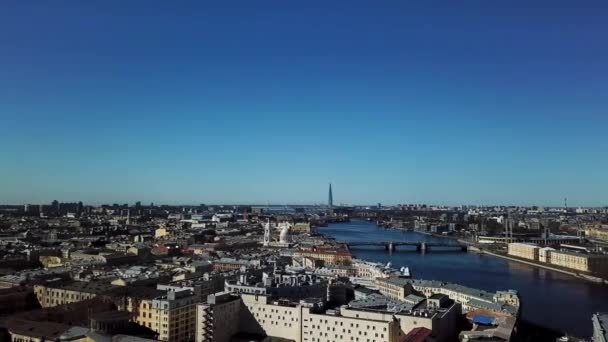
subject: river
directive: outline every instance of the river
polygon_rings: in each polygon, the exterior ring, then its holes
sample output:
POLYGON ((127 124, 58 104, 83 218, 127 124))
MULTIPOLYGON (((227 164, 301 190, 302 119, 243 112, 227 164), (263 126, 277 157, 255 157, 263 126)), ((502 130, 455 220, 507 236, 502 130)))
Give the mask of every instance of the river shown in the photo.
MULTIPOLYGON (((592 333, 591 315, 595 312, 608 310, 608 287, 584 281, 570 276, 539 268, 482 254, 450 251, 433 250, 424 254, 418 253, 411 247, 398 247, 397 251, 391 254, 379 247, 356 247, 351 250, 355 256, 365 260, 386 263, 390 261, 395 269, 407 265, 415 278, 452 282, 489 291, 512 289, 519 291, 522 301, 522 319, 550 328, 580 337, 589 337, 592 333)), ((379 228, 376 224, 365 221, 353 221, 349 223, 331 224, 327 227, 317 228, 319 232, 341 241, 442 241, 442 238, 435 237, 413 232, 405 232, 379 228)))

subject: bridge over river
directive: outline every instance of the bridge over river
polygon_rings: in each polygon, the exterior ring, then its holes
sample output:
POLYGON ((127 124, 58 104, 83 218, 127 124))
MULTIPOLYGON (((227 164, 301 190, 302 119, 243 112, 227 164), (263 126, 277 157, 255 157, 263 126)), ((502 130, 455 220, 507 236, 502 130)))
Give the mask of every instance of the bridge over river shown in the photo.
POLYGON ((456 242, 436 242, 414 241, 388 241, 384 242, 336 242, 345 245, 349 249, 354 247, 377 246, 382 246, 386 250, 390 252, 396 251, 398 246, 412 246, 416 247, 416 250, 420 252, 427 252, 433 248, 453 248, 465 251, 467 250, 467 246, 456 242))

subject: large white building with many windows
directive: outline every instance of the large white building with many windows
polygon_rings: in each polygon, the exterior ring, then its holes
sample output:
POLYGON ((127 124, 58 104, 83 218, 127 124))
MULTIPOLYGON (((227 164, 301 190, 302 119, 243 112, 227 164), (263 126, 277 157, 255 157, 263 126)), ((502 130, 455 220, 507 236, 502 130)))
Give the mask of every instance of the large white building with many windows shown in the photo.
POLYGON ((460 305, 453 302, 446 297, 427 300, 421 298, 414 303, 397 302, 380 295, 351 303, 332 310, 325 310, 324 301, 317 299, 302 300, 296 303, 285 300, 275 300, 263 295, 217 293, 213 299, 210 295, 207 304, 199 305, 197 309, 197 342, 215 341, 226 342, 238 332, 268 336, 302 342, 395 342, 415 328, 423 327, 433 331, 436 341, 452 341, 457 334, 456 323, 461 313, 460 305))

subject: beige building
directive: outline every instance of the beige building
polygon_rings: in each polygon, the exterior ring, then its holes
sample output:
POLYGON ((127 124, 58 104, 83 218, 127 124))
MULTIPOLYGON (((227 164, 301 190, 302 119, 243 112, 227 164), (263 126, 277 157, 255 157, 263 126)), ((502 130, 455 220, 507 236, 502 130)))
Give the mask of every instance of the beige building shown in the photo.
POLYGON ((307 257, 315 259, 323 260, 326 265, 350 265, 353 258, 351 253, 347 251, 342 249, 332 248, 318 248, 312 247, 314 248, 299 251, 299 255, 303 257, 307 257))
POLYGON ((322 313, 315 313, 309 309, 303 312, 303 330, 302 335, 303 341, 325 342, 334 341, 353 341, 357 342, 374 341, 374 342, 385 341, 389 342, 398 341, 400 330, 399 324, 392 314, 383 312, 371 312, 363 310, 354 310, 343 306, 340 310, 340 315, 329 315, 322 313))
POLYGON ((251 265, 250 261, 244 260, 240 260, 228 258, 222 258, 213 262, 213 271, 218 272, 229 272, 239 270, 243 267, 247 267, 251 265))
POLYGON ((411 292, 411 287, 409 286, 409 282, 402 281, 398 278, 377 278, 375 281, 375 285, 377 286, 380 293, 392 299, 397 300, 403 301, 407 295, 411 292))
POLYGON ((433 311, 433 300, 430 299, 426 310, 394 313, 386 311, 361 309, 345 306, 333 311, 324 311, 322 301, 307 300, 297 303, 281 300, 273 300, 263 295, 242 294, 238 296, 225 293, 219 293, 209 297, 208 304, 199 304, 197 310, 197 342, 215 341, 220 342, 228 342, 233 335, 240 332, 263 335, 300 342, 396 342, 414 328, 423 327, 433 330, 437 335, 437 341, 448 341, 456 335, 455 324, 461 312, 458 303, 440 311, 433 311))
POLYGON ((40 263, 42 264, 44 268, 50 268, 63 266, 63 262, 61 258, 56 256, 40 256, 39 259, 40 263))
POLYGON ((128 297, 126 311, 134 312, 135 316, 134 321, 158 333, 159 335, 158 339, 162 341, 189 342, 188 341, 194 340, 196 324, 196 305, 197 301, 192 291, 186 290, 180 291, 167 291, 165 295, 158 296, 150 299, 137 299, 132 297, 128 297))
POLYGON ((604 255, 586 254, 561 251, 552 251, 551 250, 549 264, 558 266, 578 271, 593 273, 602 276, 608 275, 608 256, 604 255))
POLYGON ((91 299, 101 294, 106 294, 115 290, 119 287, 110 284, 98 282, 60 281, 59 282, 43 285, 34 285, 34 292, 40 304, 43 308, 48 307, 52 307, 91 299))
POLYGON ((161 228, 157 228, 154 235, 155 239, 161 239, 166 237, 170 235, 169 231, 166 228, 162 227, 161 228))
POLYGON ((369 262, 361 260, 353 260, 353 266, 356 270, 356 277, 371 280, 378 278, 387 278, 391 275, 388 274, 386 269, 379 264, 369 262))
POLYGON ((146 297, 127 295, 125 287, 96 282, 85 282, 71 281, 69 282, 58 282, 54 284, 42 285, 34 285, 34 292, 39 302, 42 307, 50 307, 88 300, 100 295, 112 295, 125 296, 125 305, 119 308, 133 313, 134 321, 158 333, 161 341, 189 342, 194 339, 195 331, 195 323, 197 297, 190 290, 174 291, 154 291, 153 295, 146 297))
POLYGON ((218 293, 214 305, 210 295, 209 304, 198 306, 196 342, 228 342, 231 336, 239 332, 258 334, 300 342, 356 341, 397 341, 397 325, 393 319, 387 317, 384 321, 361 317, 357 313, 344 311, 343 315, 328 315, 317 309, 319 304, 311 302, 296 304, 285 301, 271 301, 268 296, 243 294, 239 297, 225 293, 218 293))
MULTIPOLYGON (((590 227, 585 230, 585 236, 591 239, 604 241, 608 241, 608 228, 607 226, 605 230, 600 227, 590 227)), ((606 226, 601 226, 604 227, 606 226)))
POLYGON ((555 251, 555 249, 550 247, 544 247, 539 249, 539 255, 538 260, 541 262, 546 263, 550 263, 550 255, 552 251, 555 251))
POLYGON ((291 232, 296 233, 310 233, 311 231, 311 224, 302 222, 303 223, 298 223, 294 224, 291 228, 291 232))
POLYGON ((442 294, 462 305, 463 312, 468 312, 477 309, 482 309, 508 315, 517 316, 520 306, 519 297, 516 291, 511 290, 492 293, 486 291, 470 288, 456 284, 427 280, 400 278, 376 278, 375 283, 381 294, 396 300, 405 301, 407 296, 411 294, 413 290, 429 298, 436 294, 442 294))
POLYGON ((508 243, 508 253, 509 255, 531 260, 539 260, 539 247, 535 245, 531 244, 519 243, 508 243))

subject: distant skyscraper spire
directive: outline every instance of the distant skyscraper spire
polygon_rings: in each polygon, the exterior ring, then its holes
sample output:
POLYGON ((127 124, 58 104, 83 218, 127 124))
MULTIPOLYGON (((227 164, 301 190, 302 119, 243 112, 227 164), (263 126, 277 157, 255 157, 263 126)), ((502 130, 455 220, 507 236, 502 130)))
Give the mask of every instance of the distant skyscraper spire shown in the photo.
POLYGON ((333 200, 332 187, 330 182, 329 186, 328 203, 328 205, 330 208, 333 207, 333 200))

